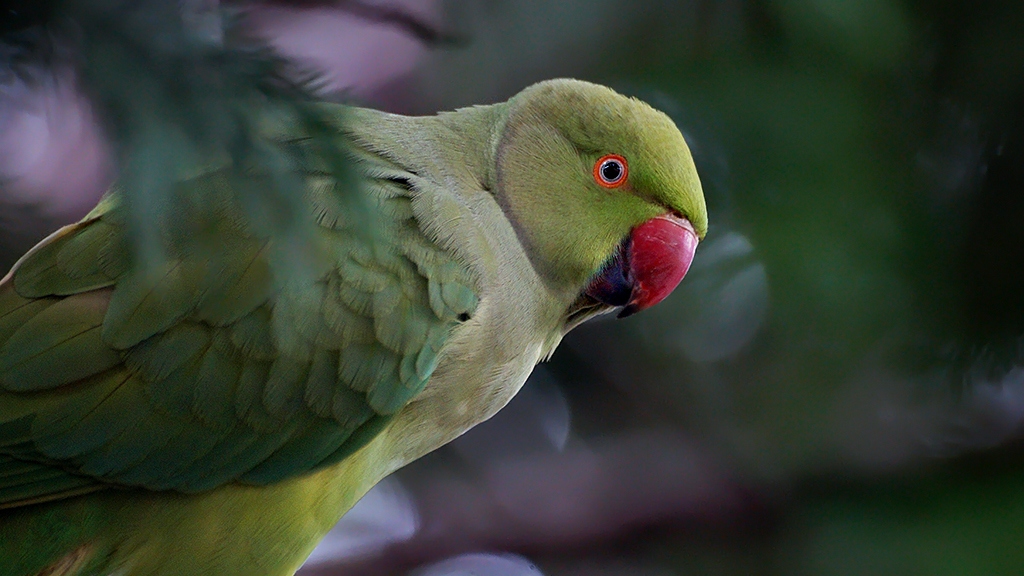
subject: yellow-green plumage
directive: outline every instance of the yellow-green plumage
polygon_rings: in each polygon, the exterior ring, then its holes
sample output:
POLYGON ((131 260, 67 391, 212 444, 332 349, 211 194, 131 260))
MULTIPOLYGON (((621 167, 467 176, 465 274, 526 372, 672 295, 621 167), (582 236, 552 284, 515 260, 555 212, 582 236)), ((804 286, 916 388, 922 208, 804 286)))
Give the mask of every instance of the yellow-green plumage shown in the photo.
MULTIPOLYGON (((26 255, 0 285, 0 564, 5 574, 282 575, 291 574, 343 513, 384 475, 452 439, 507 404, 537 362, 551 353, 566 330, 607 307, 580 304, 582 291, 633 227, 667 210, 685 215, 703 236, 708 220, 686 143, 666 116, 604 88, 576 81, 553 81, 532 87, 509 102, 418 119, 324 105, 338 117, 337 131, 362 177, 379 233, 367 237, 336 200, 338 182, 315 165, 306 168, 308 211, 314 226, 296 278, 275 278, 269 258, 281 248, 249 229, 232 192, 247 183, 226 170, 208 169, 176 184, 205 200, 204 206, 181 205, 177 218, 191 226, 166 229, 164 264, 133 267, 115 189, 84 221, 57 232, 26 255), (595 157, 608 152, 629 154, 635 176, 629 189, 608 191, 587 180, 595 157)), ((293 145, 305 145, 300 134, 289 134, 293 145)))

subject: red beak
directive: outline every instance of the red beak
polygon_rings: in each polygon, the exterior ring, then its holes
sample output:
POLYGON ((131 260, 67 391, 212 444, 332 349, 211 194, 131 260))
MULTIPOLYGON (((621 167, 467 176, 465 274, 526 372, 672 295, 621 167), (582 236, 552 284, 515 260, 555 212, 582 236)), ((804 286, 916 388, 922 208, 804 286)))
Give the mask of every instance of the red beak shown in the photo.
POLYGON ((683 218, 669 213, 652 219, 635 228, 616 256, 592 282, 586 293, 598 301, 614 306, 624 306, 619 315, 620 319, 657 304, 672 292, 686 274, 692 262, 699 240, 691 223, 683 218))

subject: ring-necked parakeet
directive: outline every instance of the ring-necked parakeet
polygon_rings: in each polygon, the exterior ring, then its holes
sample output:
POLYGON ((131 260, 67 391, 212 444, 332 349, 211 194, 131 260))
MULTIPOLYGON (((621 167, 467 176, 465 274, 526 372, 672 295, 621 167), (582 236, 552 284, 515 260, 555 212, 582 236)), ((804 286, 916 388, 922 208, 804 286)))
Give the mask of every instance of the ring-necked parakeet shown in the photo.
POLYGON ((0 285, 0 567, 3 575, 284 575, 293 573, 342 514, 375 483, 394 470, 453 439, 504 406, 568 330, 592 316, 622 306, 622 316, 647 308, 667 296, 682 278, 707 227, 706 207, 689 149, 671 119, 647 105, 591 83, 559 79, 534 85, 506 102, 418 118, 326 104, 364 182, 379 233, 361 235, 346 204, 332 201, 340 186, 330 173, 309 166, 306 204, 315 223, 304 257, 312 274, 308 282, 275 279, 269 256, 277 247, 248 228, 231 187, 241 185, 224 169, 197 170, 176 185, 202 191, 203 207, 184 206, 176 217, 190 225, 165 231, 166 259, 159 267, 133 266, 116 186, 85 220, 54 233, 21 259, 0 285))

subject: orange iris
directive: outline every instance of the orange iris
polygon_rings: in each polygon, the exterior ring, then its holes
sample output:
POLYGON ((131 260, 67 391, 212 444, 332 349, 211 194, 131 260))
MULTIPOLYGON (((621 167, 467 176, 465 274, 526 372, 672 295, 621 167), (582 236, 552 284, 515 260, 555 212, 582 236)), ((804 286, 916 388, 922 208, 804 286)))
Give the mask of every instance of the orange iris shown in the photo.
POLYGON ((615 188, 620 186, 626 182, 628 175, 628 164, 625 158, 616 154, 608 154, 598 159, 593 168, 593 176, 596 183, 605 188, 615 188))

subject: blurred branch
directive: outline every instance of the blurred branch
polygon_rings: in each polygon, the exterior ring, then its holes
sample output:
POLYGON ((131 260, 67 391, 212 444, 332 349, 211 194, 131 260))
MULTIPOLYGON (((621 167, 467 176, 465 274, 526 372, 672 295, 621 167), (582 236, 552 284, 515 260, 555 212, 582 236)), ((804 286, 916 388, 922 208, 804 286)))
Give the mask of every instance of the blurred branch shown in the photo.
POLYGON ((424 563, 473 550, 503 550, 534 554, 625 538, 642 530, 665 524, 710 528, 743 523, 761 527, 769 508, 760 496, 752 496, 690 442, 670 433, 625 434, 588 447, 577 447, 564 452, 501 460, 488 464, 476 481, 437 474, 415 485, 423 525, 411 539, 391 545, 372 556, 345 559, 302 569, 302 576, 385 576, 399 573, 424 563))
POLYGON ((353 0, 278 0, 270 4, 290 6, 302 8, 323 7, 336 9, 371 22, 394 26, 427 45, 433 46, 456 45, 464 43, 465 39, 459 36, 443 30, 439 27, 401 8, 395 6, 376 4, 370 4, 353 0))

